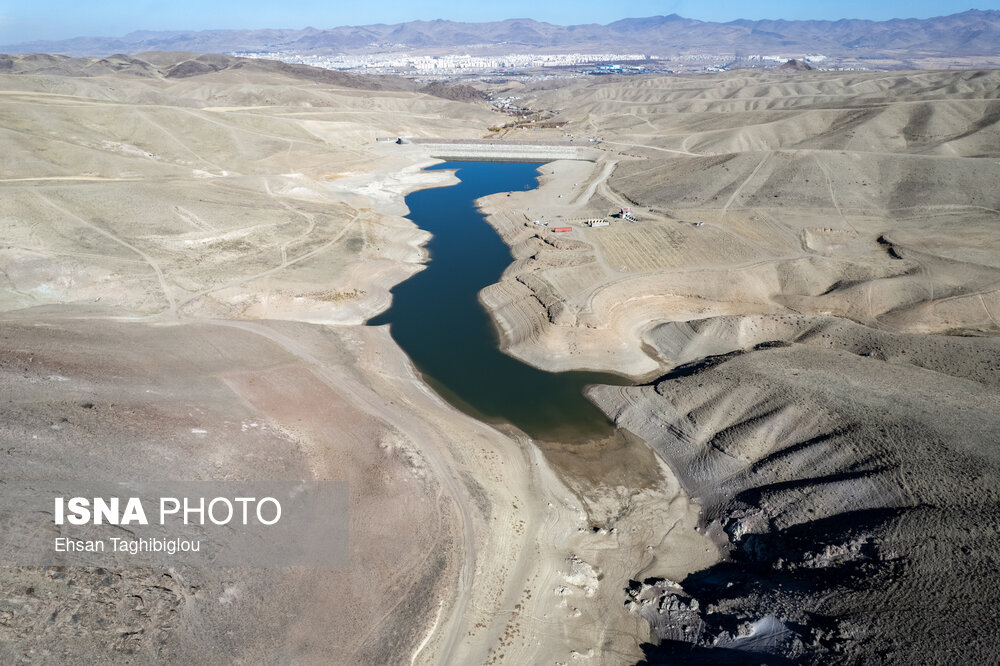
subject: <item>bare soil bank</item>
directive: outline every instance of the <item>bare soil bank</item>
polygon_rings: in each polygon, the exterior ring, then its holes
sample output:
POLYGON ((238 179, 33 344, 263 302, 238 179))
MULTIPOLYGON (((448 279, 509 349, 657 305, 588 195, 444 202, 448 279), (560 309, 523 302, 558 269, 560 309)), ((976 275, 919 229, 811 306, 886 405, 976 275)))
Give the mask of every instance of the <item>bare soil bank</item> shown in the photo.
MULTIPOLYGON (((26 56, 0 83, 0 110, 10 143, 0 162, 2 379, 9 412, 2 429, 10 476, 23 479, 52 472, 117 480, 135 478, 347 479, 352 490, 351 562, 339 570, 121 569, 8 569, 0 578, 0 653, 7 659, 66 663, 235 660, 313 663, 545 663, 607 653, 639 660, 646 621, 622 611, 622 592, 639 561, 655 575, 677 576, 711 564, 715 552, 693 528, 697 515, 667 471, 641 442, 600 444, 622 463, 636 459, 641 482, 623 465, 609 478, 567 487, 524 435, 483 426, 453 409, 425 386, 384 330, 360 325, 388 304, 389 287, 420 269, 426 235, 404 219, 403 195, 412 189, 445 184, 449 176, 420 171, 433 161, 422 148, 375 142, 377 136, 478 137, 493 118, 488 109, 347 77, 301 76, 297 68, 237 67, 224 56, 185 68, 185 77, 163 76, 191 59, 185 54, 152 54, 147 59, 88 61, 26 56), (683 538, 664 543, 663 531, 674 524, 683 538)), ((567 468, 581 459, 566 452, 567 468)))
POLYGON ((580 84, 524 97, 522 103, 558 109, 576 139, 599 138, 607 163, 551 163, 538 191, 483 203, 518 259, 499 284, 484 294, 511 353, 543 367, 617 368, 648 383, 634 388, 598 387, 591 394, 620 426, 650 443, 702 509, 700 526, 719 543, 722 562, 684 577, 663 579, 638 569, 626 594, 629 608, 651 622, 648 661, 699 660, 704 663, 953 663, 997 660, 997 646, 978 637, 995 631, 997 533, 995 480, 998 472, 998 279, 997 136, 995 72, 926 72, 881 76, 802 72, 793 79, 746 73, 580 84), (630 206, 640 221, 590 229, 583 222, 630 206), (558 235, 532 225, 535 218, 574 229, 558 235))

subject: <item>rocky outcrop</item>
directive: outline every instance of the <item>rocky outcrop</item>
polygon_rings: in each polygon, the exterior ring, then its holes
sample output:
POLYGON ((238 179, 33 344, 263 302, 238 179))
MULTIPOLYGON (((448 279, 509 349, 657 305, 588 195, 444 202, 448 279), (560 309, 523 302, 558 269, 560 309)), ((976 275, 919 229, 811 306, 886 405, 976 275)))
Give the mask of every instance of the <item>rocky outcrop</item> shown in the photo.
POLYGON ((881 663, 933 663, 989 661, 992 650, 975 637, 1000 628, 992 609, 1000 600, 1000 577, 991 565, 994 542, 1000 534, 996 479, 1000 464, 1000 342, 989 338, 901 335, 822 317, 729 317, 659 326, 647 341, 679 367, 644 387, 598 387, 590 394, 623 427, 643 437, 669 463, 689 494, 703 506, 702 527, 718 541, 724 560, 673 585, 653 580, 628 589, 628 604, 649 620, 658 644, 647 647, 651 662, 695 646, 714 664, 739 657, 740 652, 797 663, 877 661, 881 663), (939 627, 933 641, 918 637, 929 626, 939 627))
POLYGON ((806 61, 795 59, 790 59, 777 68, 780 71, 786 72, 807 71, 814 69, 806 61))

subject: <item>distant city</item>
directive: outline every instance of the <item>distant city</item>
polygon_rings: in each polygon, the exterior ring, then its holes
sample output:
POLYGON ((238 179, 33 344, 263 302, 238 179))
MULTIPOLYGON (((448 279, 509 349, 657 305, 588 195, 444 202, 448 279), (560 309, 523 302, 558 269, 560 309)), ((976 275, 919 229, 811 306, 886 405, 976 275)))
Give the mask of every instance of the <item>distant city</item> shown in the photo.
POLYGON ((754 54, 739 57, 705 54, 667 56, 644 53, 581 53, 478 55, 463 54, 423 55, 400 53, 325 55, 306 54, 289 51, 235 51, 230 54, 241 57, 274 60, 292 64, 301 64, 328 69, 361 73, 403 75, 425 80, 444 80, 466 77, 524 76, 532 79, 591 75, 690 72, 716 72, 738 67, 773 67, 794 58, 824 69, 858 69, 832 66, 829 58, 821 54, 786 54, 776 55, 754 54))
POLYGON ((1000 67, 1000 11, 971 11, 925 19, 814 21, 737 20, 725 23, 688 19, 678 15, 625 18, 604 25, 588 24, 565 26, 521 18, 479 23, 440 20, 327 28, 175 31, 140 30, 118 37, 89 37, 0 45, 0 53, 53 53, 74 56, 106 56, 154 51, 226 54, 269 59, 359 73, 394 74, 430 80, 457 78, 520 77, 528 79, 610 74, 711 72, 739 68, 770 68, 794 59, 817 69, 842 71, 987 68, 1000 67))

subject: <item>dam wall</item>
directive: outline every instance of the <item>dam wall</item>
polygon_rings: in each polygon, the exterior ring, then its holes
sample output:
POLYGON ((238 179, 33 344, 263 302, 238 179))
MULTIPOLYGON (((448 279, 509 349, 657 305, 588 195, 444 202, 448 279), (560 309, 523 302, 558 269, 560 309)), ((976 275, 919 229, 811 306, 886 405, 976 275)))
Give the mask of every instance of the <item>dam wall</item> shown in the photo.
POLYGON ((432 157, 446 160, 492 162, 545 162, 559 160, 594 160, 599 152, 592 148, 567 142, 537 142, 539 143, 494 141, 487 139, 450 140, 442 139, 412 139, 400 138, 399 143, 419 145, 432 157))

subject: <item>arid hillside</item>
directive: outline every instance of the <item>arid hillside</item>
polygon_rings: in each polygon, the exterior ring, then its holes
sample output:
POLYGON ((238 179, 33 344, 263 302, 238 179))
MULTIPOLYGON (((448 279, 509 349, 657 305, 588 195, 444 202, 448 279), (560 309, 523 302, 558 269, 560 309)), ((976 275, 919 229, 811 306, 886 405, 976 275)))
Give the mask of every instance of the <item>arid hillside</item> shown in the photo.
POLYGON ((69 302, 90 312, 183 319, 186 315, 318 318, 359 323, 386 304, 386 289, 407 273, 398 261, 417 261, 412 227, 374 209, 358 192, 389 197, 394 184, 374 177, 355 187, 352 180, 383 169, 393 173, 413 162, 376 147, 376 137, 475 132, 490 116, 481 108, 407 90, 408 83, 393 84, 310 68, 216 56, 150 54, 142 58, 76 59, 43 55, 13 56, 0 98, 0 123, 5 149, 0 157, 0 185, 5 192, 0 208, 6 242, 1 249, 6 287, 0 294, 0 310, 10 310, 69 302), (315 288, 318 273, 333 287, 315 288))
POLYGON ((1000 74, 993 72, 924 72, 887 75, 797 72, 623 80, 523 93, 521 104, 558 111, 574 141, 602 148, 612 166, 550 165, 541 190, 510 197, 528 216, 497 207, 492 218, 520 259, 485 297, 513 353, 547 367, 630 368, 647 383, 633 387, 596 387, 590 394, 621 427, 643 438, 666 460, 691 498, 702 506, 701 527, 721 545, 722 562, 674 581, 638 570, 626 596, 629 606, 652 624, 649 662, 746 663, 983 663, 996 660, 996 632, 997 485, 1000 468, 1000 189, 1000 74), (557 238, 524 218, 551 219, 575 227, 557 238), (612 215, 610 227, 587 228, 583 219, 612 215), (622 206, 631 206, 637 223, 612 217, 622 206))
MULTIPOLYGON (((498 289, 486 295, 512 353, 549 368, 586 365, 653 376, 670 365, 644 352, 642 334, 657 321, 752 313, 829 315, 892 331, 991 335, 1000 329, 1000 237, 996 233, 1000 195, 994 185, 1000 178, 1000 74, 993 72, 925 72, 888 75, 799 72, 792 74, 733 74, 715 77, 629 79, 521 94, 528 107, 558 109, 573 140, 604 149, 606 160, 589 171, 569 165, 565 181, 511 199, 510 226, 497 222, 522 261, 498 289), (557 240, 521 223, 543 215, 575 224, 577 230, 557 240), (615 214, 622 206, 631 206, 640 223, 614 221, 610 227, 586 229, 585 218, 615 214)), ((517 129, 510 137, 531 136, 534 132, 517 129)), ((543 175, 558 179, 558 164, 543 175)))
POLYGON ((404 192, 449 178, 419 172, 432 159, 375 139, 384 136, 478 136, 491 117, 485 108, 415 92, 407 84, 352 77, 306 68, 187 54, 148 54, 141 58, 77 59, 39 55, 0 58, 0 382, 4 479, 33 485, 51 479, 133 480, 346 481, 350 490, 349 563, 325 568, 119 567, 5 567, 0 577, 0 661, 7 663, 409 663, 465 660, 469 651, 488 651, 510 618, 492 613, 525 588, 509 569, 533 549, 541 521, 523 448, 500 433, 461 414, 428 391, 386 331, 360 325, 388 303, 388 288, 420 268, 422 232, 401 217, 404 192))

